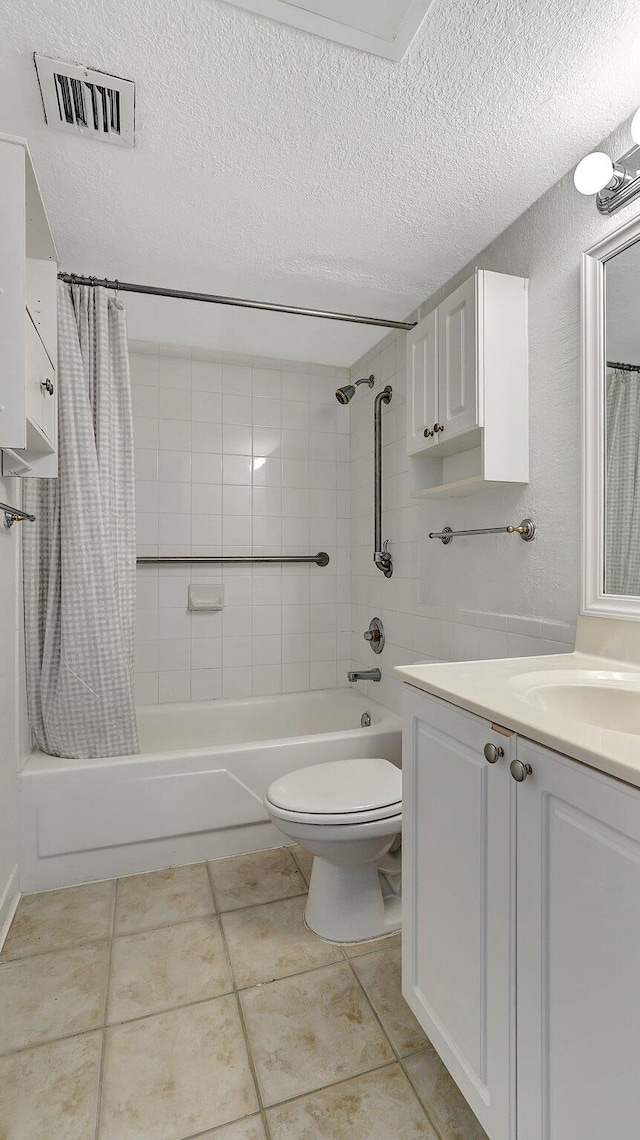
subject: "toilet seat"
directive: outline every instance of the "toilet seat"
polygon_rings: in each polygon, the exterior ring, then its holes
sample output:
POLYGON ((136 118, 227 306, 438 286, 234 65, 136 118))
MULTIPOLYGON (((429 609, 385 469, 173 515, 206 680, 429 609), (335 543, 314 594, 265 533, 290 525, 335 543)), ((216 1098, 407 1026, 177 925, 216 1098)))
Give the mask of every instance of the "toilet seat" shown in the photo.
POLYGON ((314 765, 291 772, 272 783, 265 798, 271 814, 280 819, 320 825, 337 824, 348 825, 392 818, 402 814, 402 779, 400 769, 382 757, 336 761, 314 765))

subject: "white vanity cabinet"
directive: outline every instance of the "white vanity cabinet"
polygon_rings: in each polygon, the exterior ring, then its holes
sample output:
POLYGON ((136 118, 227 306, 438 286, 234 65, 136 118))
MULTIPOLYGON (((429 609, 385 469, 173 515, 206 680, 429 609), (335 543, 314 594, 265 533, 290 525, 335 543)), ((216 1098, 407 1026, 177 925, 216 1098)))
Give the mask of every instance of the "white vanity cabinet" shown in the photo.
POLYGON ((529 764, 533 772, 517 789, 517 890, 518 1140, 600 1140, 608 1136, 621 1140, 635 1140, 640 1130, 640 790, 601 774, 527 740, 517 738, 518 759, 529 764))
POLYGON ((528 391, 527 282, 524 278, 482 270, 478 270, 407 334, 407 452, 412 458, 412 494, 417 497, 448 497, 466 495, 488 486, 505 486, 528 482, 528 391))
POLYGON ((640 790, 516 735, 501 735, 489 722, 405 685, 403 765, 403 993, 491 1140, 635 1140, 640 1131, 640 968, 640 790), (504 749, 493 764, 484 757, 486 744, 504 749), (517 783, 510 770, 512 760, 523 766, 515 772, 527 778, 517 783))
POLYGON ((0 440, 3 475, 54 477, 57 473, 57 279, 56 252, 26 143, 23 139, 0 135, 0 189, 3 205, 0 221, 0 440))
POLYGON ((403 989, 402 993, 492 1140, 509 1140, 515 1101, 510 1075, 514 1048, 514 1021, 511 1008, 511 955, 515 934, 512 871, 514 844, 510 815, 511 782, 499 768, 510 759, 513 740, 496 733, 489 723, 405 685, 403 743, 403 989), (498 764, 487 764, 483 750, 488 743, 506 754, 498 764))

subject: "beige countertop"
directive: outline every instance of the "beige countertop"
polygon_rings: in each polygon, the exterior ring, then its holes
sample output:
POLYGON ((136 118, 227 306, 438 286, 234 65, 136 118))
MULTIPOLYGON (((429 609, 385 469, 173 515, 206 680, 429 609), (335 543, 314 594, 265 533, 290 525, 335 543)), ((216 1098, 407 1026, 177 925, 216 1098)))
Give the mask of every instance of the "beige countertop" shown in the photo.
POLYGON ((405 682, 586 764, 595 769, 640 787, 640 623, 603 618, 580 617, 578 621, 576 651, 566 654, 496 660, 399 666, 394 671, 405 682), (603 674, 603 685, 619 685, 634 691, 638 687, 637 733, 603 728, 587 719, 575 719, 554 709, 540 707, 530 696, 537 684, 564 680, 565 674, 575 673, 577 685, 585 671, 603 674), (550 674, 536 679, 535 674, 550 674))

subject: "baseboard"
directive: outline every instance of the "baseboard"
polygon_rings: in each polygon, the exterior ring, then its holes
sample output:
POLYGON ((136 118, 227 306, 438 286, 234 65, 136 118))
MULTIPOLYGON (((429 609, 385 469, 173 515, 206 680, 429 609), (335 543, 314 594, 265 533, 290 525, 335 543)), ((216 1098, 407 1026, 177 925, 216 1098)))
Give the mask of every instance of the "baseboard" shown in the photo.
POLYGON ((2 949, 18 905, 20 898, 20 893, 17 888, 19 867, 17 863, 13 869, 5 886, 0 897, 0 951, 2 949))

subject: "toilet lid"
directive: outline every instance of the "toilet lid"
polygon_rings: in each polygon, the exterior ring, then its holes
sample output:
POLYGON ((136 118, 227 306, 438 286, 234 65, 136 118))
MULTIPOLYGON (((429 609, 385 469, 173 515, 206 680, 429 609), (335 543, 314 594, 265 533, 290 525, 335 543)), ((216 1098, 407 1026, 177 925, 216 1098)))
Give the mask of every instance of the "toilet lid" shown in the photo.
POLYGON ((401 770, 383 758, 368 758, 338 761, 319 764, 296 770, 274 781, 269 788, 267 798, 274 805, 288 811, 324 815, 352 814, 402 804, 401 770))

